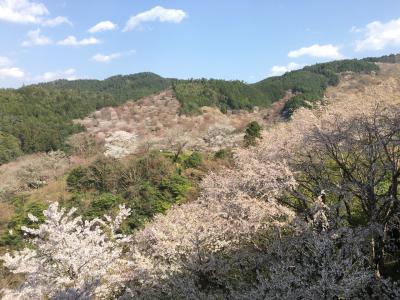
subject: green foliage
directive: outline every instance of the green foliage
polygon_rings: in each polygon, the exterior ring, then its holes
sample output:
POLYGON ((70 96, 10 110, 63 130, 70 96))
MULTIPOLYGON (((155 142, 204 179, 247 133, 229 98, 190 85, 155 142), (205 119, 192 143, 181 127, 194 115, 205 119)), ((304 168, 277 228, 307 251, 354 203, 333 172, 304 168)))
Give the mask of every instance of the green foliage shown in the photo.
POLYGON ((342 60, 308 66, 303 69, 309 71, 323 75, 331 80, 335 81, 334 78, 334 74, 345 72, 364 73, 370 73, 373 71, 377 71, 380 69, 376 65, 365 60, 360 60, 354 59, 348 60, 342 60))
POLYGON ((6 246, 14 248, 19 248, 23 245, 24 241, 23 237, 24 233, 20 227, 25 226, 35 228, 37 225, 39 223, 44 222, 44 218, 43 211, 48 207, 44 203, 27 201, 24 196, 21 196, 13 199, 12 203, 14 207, 14 213, 11 220, 8 225, 7 228, 8 231, 4 233, 0 237, 0 246, 6 246), (29 212, 40 220, 36 224, 31 221, 28 217, 29 212))
POLYGON ((84 168, 80 167, 78 167, 74 169, 68 174, 67 180, 66 178, 67 187, 71 189, 72 190, 78 190, 82 189, 85 185, 82 179, 83 179, 86 173, 84 168))
POLYGON ((194 151, 190 156, 186 158, 184 162, 184 166, 187 168, 194 168, 199 167, 202 163, 203 157, 202 159, 202 155, 200 152, 194 151))
POLYGON ((391 55, 387 55, 379 57, 368 57, 363 59, 364 61, 371 62, 389 63, 399 63, 400 61, 400 54, 389 54, 391 55))
POLYGON ((228 148, 229 149, 221 149, 217 151, 214 155, 215 158, 218 159, 231 159, 233 156, 232 150, 228 148))
POLYGON ((20 147, 19 140, 15 137, 11 135, 0 131, 0 164, 2 164, 12 160, 16 158, 21 155, 22 155, 22 151, 20 147))
POLYGON ((106 214, 109 215, 112 211, 117 209, 119 205, 123 202, 123 200, 120 196, 111 194, 109 193, 103 193, 96 197, 91 201, 90 205, 85 214, 85 216, 91 219, 98 217, 100 217, 106 214))
POLYGON ((211 79, 211 80, 202 79, 200 80, 181 80, 174 82, 173 86, 176 96, 181 103, 181 113, 189 115, 199 113, 202 106, 217 106, 221 111, 225 112, 229 109, 234 110, 244 109, 245 110, 249 110, 256 106, 266 106, 271 103, 259 90, 241 81, 228 81, 211 79))
POLYGON ((74 81, 60 80, 54 82, 24 87, 16 90, 6 89, 0 90, 0 164, 7 162, 24 153, 31 153, 41 151, 47 151, 59 149, 66 150, 64 142, 69 135, 81 131, 82 127, 72 123, 73 119, 82 118, 94 110, 107 106, 115 106, 123 103, 128 100, 134 100, 160 91, 170 86, 170 81, 151 73, 141 73, 133 75, 112 77, 103 81, 93 80, 78 80, 74 81))
MULTIPOLYGON (((119 75, 108 78, 102 81, 100 80, 76 80, 72 81, 64 80, 59 80, 48 83, 39 84, 39 86, 49 89, 68 91, 72 90, 81 93, 93 93, 107 96, 112 98, 116 105, 123 103, 128 100, 135 100, 148 95, 158 92, 167 88, 171 85, 171 80, 162 77, 156 74, 148 72, 139 73, 130 75, 119 75)), ((104 107, 104 105, 100 102, 96 108, 104 107)))
POLYGON ((245 132, 244 141, 246 147, 256 145, 257 141, 257 139, 261 139, 261 130, 262 128, 257 121, 253 121, 248 124, 248 125, 245 132))
MULTIPOLYGON (((164 212, 174 204, 184 201, 187 193, 192 187, 191 182, 180 173, 171 156, 155 152, 139 157, 132 157, 122 162, 114 159, 101 159, 86 168, 79 167, 71 171, 67 179, 68 188, 75 193, 74 200, 81 202, 82 197, 91 197, 88 207, 79 206, 83 209, 83 214, 90 218, 99 217, 107 213, 111 213, 116 210, 119 204, 126 203, 133 211, 127 221, 126 230, 130 231, 143 225, 156 214, 164 212)), ((192 163, 198 163, 199 156, 195 154, 192 158, 192 163)))
POLYGON ((228 81, 211 79, 191 80, 183 80, 175 81, 173 85, 174 90, 178 99, 181 103, 181 113, 186 114, 194 114, 199 113, 202 106, 214 106, 219 108, 223 112, 240 109, 251 110, 256 106, 263 107, 269 106, 270 104, 283 98, 288 90, 298 95, 288 101, 282 113, 284 116, 289 117, 296 108, 304 106, 309 107, 316 101, 321 99, 327 87, 337 85, 339 81, 338 73, 349 71, 359 73, 369 73, 373 71, 378 71, 378 67, 374 64, 365 60, 357 60, 343 60, 309 66, 300 70, 289 72, 281 76, 275 77, 271 77, 254 84, 249 84, 239 81, 228 81))

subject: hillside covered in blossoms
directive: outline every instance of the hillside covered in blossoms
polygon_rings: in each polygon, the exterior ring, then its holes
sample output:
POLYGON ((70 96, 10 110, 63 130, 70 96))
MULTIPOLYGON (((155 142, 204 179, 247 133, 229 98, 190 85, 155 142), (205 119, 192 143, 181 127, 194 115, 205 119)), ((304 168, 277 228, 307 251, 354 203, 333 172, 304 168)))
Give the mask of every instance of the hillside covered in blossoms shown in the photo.
MULTIPOLYGON (((4 299, 351 299, 395 299, 400 297, 399 250, 400 107, 400 64, 376 61, 372 72, 338 71, 336 84, 326 85, 322 99, 293 110, 290 118, 279 113, 299 91, 291 90, 275 106, 247 111, 223 113, 212 107, 204 107, 199 115, 181 115, 174 89, 116 107, 101 109, 84 119, 75 121, 87 130, 69 137, 71 152, 52 152, 22 157, 14 162, 1 166, 3 181, 1 226, 2 294, 4 299), (169 107, 170 111, 156 111, 160 107, 169 107)), ((187 82, 188 86, 215 83, 187 82)))
POLYGON ((0 299, 9 300, 321 300, 400 300, 400 0, 336 1, 155 0, 149 1, 117 0, 0 0, 0 299))

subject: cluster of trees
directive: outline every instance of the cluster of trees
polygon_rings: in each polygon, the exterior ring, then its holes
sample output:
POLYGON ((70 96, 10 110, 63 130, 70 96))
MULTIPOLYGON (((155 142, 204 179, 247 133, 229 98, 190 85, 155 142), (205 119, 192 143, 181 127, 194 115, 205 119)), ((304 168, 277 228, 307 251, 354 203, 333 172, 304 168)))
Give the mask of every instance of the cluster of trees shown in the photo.
POLYGON ((365 61, 372 62, 389 63, 399 63, 400 61, 400 54, 391 54, 389 55, 385 55, 381 57, 370 57, 364 58, 365 61))
POLYGON ((222 112, 227 112, 227 110, 237 110, 241 109, 245 110, 249 110, 256 106, 266 106, 272 103, 257 89, 241 81, 230 81, 211 79, 200 79, 198 80, 178 80, 173 82, 173 87, 176 97, 181 103, 180 113, 185 114, 196 114, 200 113, 200 108, 204 106, 217 106, 222 112))
POLYGON ((134 75, 112 77, 103 81, 93 80, 83 80, 71 81, 61 80, 50 83, 28 86, 15 90, 7 89, 0 90, 0 165, 14 159, 24 153, 30 153, 55 150, 59 149, 66 150, 65 139, 70 135, 84 129, 72 123, 73 119, 85 117, 89 113, 102 107, 119 105, 128 100, 134 100, 165 89, 170 85, 170 81, 150 73, 143 73, 134 75))
POLYGON ((175 92, 178 99, 181 103, 181 113, 188 114, 199 113, 201 106, 216 106, 223 112, 240 109, 251 110, 256 106, 265 107, 278 100, 283 98, 287 91, 291 91, 296 95, 286 103, 282 113, 285 117, 289 117, 298 107, 311 107, 314 102, 322 98, 325 90, 329 85, 333 86, 337 84, 339 80, 338 73, 344 72, 367 73, 374 71, 378 71, 378 67, 374 63, 364 60, 354 60, 344 60, 314 65, 295 71, 289 72, 281 76, 268 78, 254 84, 249 84, 239 81, 228 81, 211 79, 191 80, 182 80, 174 81, 173 86, 175 92))
MULTIPOLYGON (((66 208, 77 207, 79 214, 89 219, 93 219, 117 210, 120 204, 125 204, 133 210, 122 228, 126 232, 130 232, 143 226, 157 214, 163 213, 173 205, 184 202, 197 189, 198 181, 185 175, 185 171, 196 168, 201 168, 203 159, 201 154, 197 152, 180 154, 176 160, 171 153, 154 152, 127 158, 121 161, 113 158, 101 158, 86 167, 79 167, 70 171, 66 179, 67 189, 73 194, 59 203, 66 208)), ((7 232, 0 236, 0 246, 18 248, 23 245, 23 232, 20 227, 32 225, 28 217, 28 213, 33 214, 43 220, 42 212, 45 208, 42 202, 28 201, 24 195, 11 200, 14 207, 14 215, 8 225, 7 232)))
POLYGON ((154 152, 141 156, 128 158, 122 161, 110 158, 102 159, 85 168, 79 167, 71 171, 67 179, 68 189, 74 192, 74 198, 68 203, 82 208, 81 213, 87 217, 99 217, 108 212, 117 209, 119 204, 126 203, 133 211, 126 224, 126 229, 130 232, 146 223, 156 214, 163 213, 174 204, 184 202, 188 193, 192 189, 194 184, 182 174, 182 168, 193 167, 195 161, 190 156, 178 165, 174 163, 172 157, 159 152, 154 152), (92 197, 88 206, 83 205, 88 195, 89 191, 92 197))
MULTIPOLYGON (((154 216, 152 221, 127 236, 120 236, 123 229, 139 208, 128 204, 132 211, 120 206, 121 215, 117 215, 119 202, 115 200, 115 209, 90 206, 90 210, 96 209, 95 216, 106 214, 104 218, 86 222, 73 218, 54 203, 45 213, 45 222, 31 229, 23 228, 26 233, 33 236, 34 244, 24 250, 3 256, 6 265, 12 272, 27 274, 26 281, 18 289, 5 291, 5 296, 11 298, 17 294, 25 298, 46 297, 104 298, 175 299, 295 299, 395 299, 400 297, 400 289, 397 284, 400 259, 399 185, 400 171, 400 110, 398 106, 365 106, 359 114, 360 107, 317 114, 304 110, 297 112, 291 122, 281 123, 273 130, 265 131, 258 145, 234 150, 234 165, 215 173, 211 171, 201 182, 201 195, 195 200, 183 203, 154 216), (103 259, 99 262, 91 253, 99 254, 103 259), (61 236, 65 237, 62 248, 58 242, 61 236)), ((143 162, 136 161, 134 169, 125 162, 120 166, 123 176, 113 176, 115 171, 108 168, 79 170, 70 175, 68 182, 71 188, 104 190, 113 193, 121 189, 122 195, 140 190, 136 184, 143 162)), ((188 165, 198 162, 198 153, 186 159, 188 165)), ((161 176, 166 170, 158 164, 153 176, 161 176)), ((93 217, 83 210, 89 220, 93 217)), ((29 216, 32 222, 41 221, 29 216)))
POLYGON ((171 84, 171 79, 164 78, 156 74, 149 72, 143 72, 130 75, 118 75, 110 77, 104 80, 85 80, 85 79, 69 81, 70 80, 57 80, 52 82, 39 84, 39 86, 49 89, 49 88, 59 90, 74 90, 80 92, 103 93, 112 96, 118 105, 128 100, 134 100, 168 88, 171 84))
POLYGON ((346 60, 336 61, 304 67, 301 71, 294 71, 294 80, 290 78, 289 72, 287 75, 289 84, 285 87, 296 93, 296 95, 287 101, 281 113, 285 117, 290 117, 297 108, 304 107, 311 108, 315 102, 322 99, 325 91, 328 86, 336 86, 339 82, 339 78, 338 74, 343 72, 366 73, 376 72, 380 69, 375 64, 361 60, 352 59, 354 60, 346 60), (297 83, 296 80, 300 80, 297 83))
POLYGON ((29 220, 36 226, 22 228, 26 235, 33 237, 30 247, 13 256, 7 253, 1 258, 5 261, 5 266, 17 273, 22 273, 26 274, 25 282, 18 291, 8 290, 4 291, 3 299, 92 299, 94 290, 98 297, 107 296, 120 279, 120 272, 131 266, 129 261, 123 259, 122 254, 125 246, 131 241, 129 236, 122 235, 119 230, 122 223, 130 213, 129 209, 121 204, 118 214, 113 218, 109 215, 84 222, 81 217, 74 217, 75 209, 68 210, 60 209, 58 203, 53 203, 43 213, 45 217, 45 223, 41 222, 34 214, 29 214, 29 220), (116 274, 115 278, 110 274, 116 274))

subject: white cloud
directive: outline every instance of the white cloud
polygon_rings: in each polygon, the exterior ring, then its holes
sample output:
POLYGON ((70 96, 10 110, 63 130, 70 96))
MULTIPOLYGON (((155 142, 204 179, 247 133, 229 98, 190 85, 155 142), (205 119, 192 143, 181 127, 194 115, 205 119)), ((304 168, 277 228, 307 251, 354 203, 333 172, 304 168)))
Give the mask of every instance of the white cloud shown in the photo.
POLYGON ((115 59, 119 58, 123 56, 127 56, 131 55, 135 53, 135 50, 129 50, 131 51, 123 52, 118 52, 107 55, 99 54, 94 55, 91 59, 93 61, 103 63, 107 63, 115 59))
POLYGON ((158 21, 161 22, 180 23, 187 15, 183 10, 175 9, 167 9, 160 6, 157 6, 147 11, 143 12, 131 17, 127 22, 125 27, 123 31, 127 31, 132 30, 138 27, 141 23, 158 21))
POLYGON ((300 68, 304 66, 301 65, 293 62, 290 62, 288 65, 284 66, 273 66, 270 71, 269 76, 278 76, 290 71, 292 71, 300 68))
POLYGON ((117 25, 110 21, 102 21, 97 24, 89 29, 88 32, 93 33, 95 33, 109 30, 113 30, 117 28, 117 25))
POLYGON ((0 79, 4 79, 11 78, 15 79, 16 78, 21 78, 25 77, 25 72, 19 68, 14 66, 12 62, 9 58, 4 56, 0 56, 0 79))
POLYGON ((49 12, 44 4, 31 2, 28 0, 0 0, 0 20, 16 23, 41 23, 42 17, 49 14, 49 12))
POLYGON ((389 46, 400 46, 400 18, 394 20, 384 23, 377 21, 367 24, 365 28, 361 29, 358 29, 358 32, 364 31, 364 39, 356 41, 356 51, 373 50, 381 50, 389 46))
POLYGON ((363 31, 364 31, 364 29, 356 27, 357 26, 352 26, 351 30, 350 28, 350 33, 359 33, 363 31))
POLYGON ((40 82, 47 81, 53 81, 58 79, 62 79, 73 80, 77 79, 76 72, 76 70, 72 68, 69 69, 51 72, 47 72, 37 77, 35 81, 42 81, 40 82))
POLYGON ((50 14, 46 6, 42 3, 36 2, 32 2, 29 0, 0 0, 0 21, 4 21, 13 23, 28 24, 40 24, 44 26, 49 26, 53 27, 64 23, 71 24, 71 22, 65 17, 60 16, 52 19, 45 18, 50 14))
POLYGON ((8 67, 4 68, 0 68, 0 78, 23 78, 25 75, 24 71, 19 68, 15 67, 8 67))
POLYGON ((107 55, 97 54, 92 57, 92 60, 98 62, 106 63, 117 58, 121 57, 121 53, 112 53, 114 54, 107 55))
POLYGON ((45 26, 51 27, 55 27, 62 24, 66 24, 70 26, 72 26, 72 22, 66 17, 61 16, 57 16, 57 17, 43 21, 42 25, 45 26))
POLYGON ((299 49, 291 51, 288 53, 288 57, 293 58, 297 58, 303 56, 309 56, 319 58, 321 58, 340 59, 344 57, 340 52, 338 46, 334 46, 331 44, 323 45, 315 44, 309 47, 303 47, 299 49))
POLYGON ((12 63, 10 59, 8 57, 0 56, 0 67, 3 67, 10 66, 12 63))
POLYGON ((43 35, 41 35, 41 31, 40 29, 36 29, 36 30, 29 31, 27 34, 28 40, 27 40, 22 43, 22 46, 26 47, 33 46, 40 46, 52 44, 52 40, 49 38, 43 35))
POLYGON ((74 36, 68 36, 67 38, 58 42, 59 45, 64 46, 78 46, 93 45, 101 43, 101 41, 93 37, 86 38, 81 40, 79 40, 74 36))

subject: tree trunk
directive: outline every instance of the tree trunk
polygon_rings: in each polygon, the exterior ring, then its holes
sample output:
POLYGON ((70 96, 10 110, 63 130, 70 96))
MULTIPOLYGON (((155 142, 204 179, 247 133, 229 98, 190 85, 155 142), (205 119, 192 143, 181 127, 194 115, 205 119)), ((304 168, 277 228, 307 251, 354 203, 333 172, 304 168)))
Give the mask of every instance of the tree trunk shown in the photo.
POLYGON ((375 233, 371 241, 372 251, 372 265, 375 272, 375 275, 379 278, 383 274, 384 268, 384 239, 381 233, 375 233))

